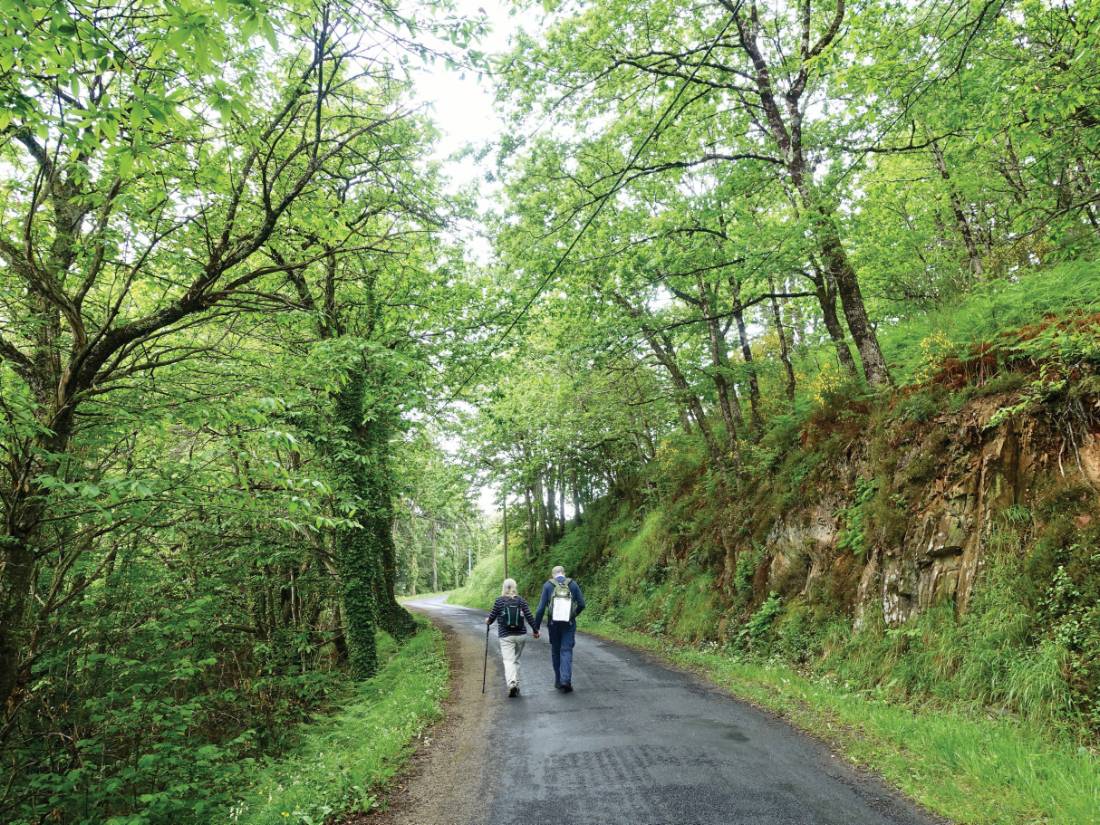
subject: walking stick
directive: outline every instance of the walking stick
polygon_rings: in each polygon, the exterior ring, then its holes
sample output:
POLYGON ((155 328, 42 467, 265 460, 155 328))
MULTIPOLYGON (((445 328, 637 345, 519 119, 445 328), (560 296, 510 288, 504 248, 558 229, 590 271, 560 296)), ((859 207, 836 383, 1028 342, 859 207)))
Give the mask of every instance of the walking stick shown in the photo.
POLYGON ((483 677, 482 694, 484 694, 486 689, 487 661, 489 642, 489 634, 491 626, 492 625, 486 624, 485 653, 483 667, 483 677))

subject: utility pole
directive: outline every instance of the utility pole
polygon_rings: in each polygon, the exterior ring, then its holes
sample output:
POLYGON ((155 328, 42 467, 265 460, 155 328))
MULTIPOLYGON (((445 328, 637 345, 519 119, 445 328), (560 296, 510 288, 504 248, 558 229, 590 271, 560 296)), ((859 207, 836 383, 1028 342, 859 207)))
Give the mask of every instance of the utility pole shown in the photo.
POLYGON ((502 518, 503 540, 504 574, 504 578, 508 578, 508 540, 507 517, 507 495, 505 492, 502 499, 502 518))
POLYGON ((438 583, 438 559, 436 537, 436 523, 432 520, 430 528, 431 558, 432 566, 432 592, 438 592, 439 588, 438 583))

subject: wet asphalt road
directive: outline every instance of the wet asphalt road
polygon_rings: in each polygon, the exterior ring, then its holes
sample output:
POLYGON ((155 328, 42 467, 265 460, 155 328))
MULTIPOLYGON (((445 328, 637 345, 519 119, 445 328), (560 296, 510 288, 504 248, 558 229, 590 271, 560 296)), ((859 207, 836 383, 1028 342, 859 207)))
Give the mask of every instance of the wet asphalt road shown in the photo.
MULTIPOLYGON (((490 636, 488 688, 483 700, 490 703, 479 788, 463 789, 483 800, 477 821, 497 825, 677 824, 768 825, 929 825, 939 821, 921 812, 874 778, 860 773, 815 740, 687 674, 668 669, 641 653, 582 634, 577 637, 572 695, 555 691, 546 633, 537 641, 529 637, 521 662, 521 697, 507 699, 495 628, 490 636)), ((483 649, 485 613, 430 599, 414 605, 465 638, 477 637, 483 649)))

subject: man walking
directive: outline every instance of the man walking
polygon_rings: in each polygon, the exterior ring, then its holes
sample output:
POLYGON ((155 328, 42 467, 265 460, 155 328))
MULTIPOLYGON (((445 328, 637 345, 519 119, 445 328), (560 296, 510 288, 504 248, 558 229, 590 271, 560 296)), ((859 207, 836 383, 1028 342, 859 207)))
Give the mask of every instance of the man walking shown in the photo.
POLYGON ((555 566, 551 578, 543 586, 541 597, 536 613, 534 627, 536 631, 540 627, 544 613, 549 609, 548 618, 549 636, 555 679, 555 687, 565 693, 572 692, 572 661, 576 627, 576 618, 584 609, 585 603, 582 591, 576 582, 566 577, 563 566, 555 566))

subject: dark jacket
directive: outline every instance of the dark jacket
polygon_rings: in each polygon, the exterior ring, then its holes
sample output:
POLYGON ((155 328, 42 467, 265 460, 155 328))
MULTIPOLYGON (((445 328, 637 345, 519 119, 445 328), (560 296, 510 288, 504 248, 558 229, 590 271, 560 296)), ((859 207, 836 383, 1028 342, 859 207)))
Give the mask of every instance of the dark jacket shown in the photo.
MULTIPOLYGON (((548 580, 543 587, 539 604, 535 616, 535 621, 533 626, 536 630, 540 627, 544 613, 549 607, 553 595, 555 584, 553 580, 548 580)), ((575 627, 575 618, 585 609, 585 602, 582 591, 576 581, 569 579, 569 588, 572 595, 575 607, 573 619, 568 623, 575 627)), ((548 618, 548 624, 552 623, 548 618)))
POLYGON ((526 635, 526 628, 522 623, 519 630, 508 629, 505 624, 504 608, 509 605, 518 603, 526 623, 530 625, 532 629, 537 630, 537 625, 531 613, 528 603, 521 597, 517 596, 513 597, 503 596, 497 598, 489 615, 489 621, 497 621, 498 636, 503 637, 521 635, 526 635))

